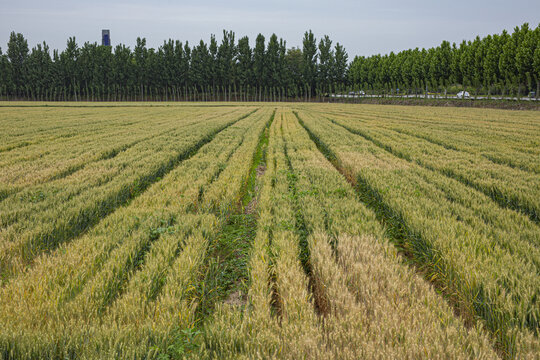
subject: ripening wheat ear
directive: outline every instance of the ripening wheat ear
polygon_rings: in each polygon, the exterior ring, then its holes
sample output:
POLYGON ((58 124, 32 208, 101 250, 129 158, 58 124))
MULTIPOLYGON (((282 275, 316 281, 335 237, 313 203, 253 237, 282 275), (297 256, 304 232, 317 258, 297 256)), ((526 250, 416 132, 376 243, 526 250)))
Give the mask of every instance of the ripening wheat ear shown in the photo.
POLYGON ((518 323, 510 321, 515 312, 523 314, 524 309, 535 309, 533 292, 539 280, 534 271, 538 252, 531 246, 531 240, 538 237, 533 224, 524 216, 495 204, 471 184, 466 185, 457 181, 448 174, 442 174, 408 160, 404 155, 402 160, 376 141, 354 133, 328 119, 333 116, 319 116, 303 111, 297 113, 310 137, 315 139, 339 158, 336 168, 343 173, 342 167, 352 169, 356 178, 355 184, 359 198, 370 206, 387 225, 393 238, 421 268, 426 269, 446 293, 450 301, 469 319, 482 318, 486 327, 490 329, 500 352, 525 356, 535 353, 537 345, 516 349, 516 341, 525 344, 520 338, 530 339, 536 321, 528 321, 524 315, 518 323), (509 273, 514 285, 508 291, 514 294, 514 301, 500 291, 501 285, 494 281, 495 275, 505 278, 509 273), (518 223, 524 224, 524 237, 516 236, 515 227, 504 218, 512 218, 518 223), (485 223, 488 218, 493 220, 493 224, 485 223), (511 254, 522 254, 519 258, 511 254))
POLYGON ((450 359, 535 358, 539 352, 536 302, 539 230, 535 220, 538 122, 536 114, 463 109, 435 109, 324 104, 215 106, 192 104, 167 107, 53 109, 41 119, 34 118, 44 109, 0 109, 0 125, 6 123, 1 114, 16 116, 18 123, 7 127, 10 137, 0 153, 0 227, 0 353, 8 357, 149 358, 181 356, 206 359, 433 358, 450 359), (235 219, 249 217, 249 236, 236 227, 235 219), (230 267, 241 263, 238 276, 230 267), (262 163, 266 171, 256 172, 262 163))

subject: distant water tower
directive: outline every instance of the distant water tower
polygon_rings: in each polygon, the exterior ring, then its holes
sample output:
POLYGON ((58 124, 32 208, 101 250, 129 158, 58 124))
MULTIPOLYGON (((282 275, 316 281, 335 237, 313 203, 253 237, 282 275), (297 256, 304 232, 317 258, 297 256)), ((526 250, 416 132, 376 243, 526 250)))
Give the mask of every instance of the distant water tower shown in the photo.
POLYGON ((104 29, 103 31, 102 29, 102 45, 105 46, 109 46, 111 45, 110 40, 110 30, 108 30, 104 29))

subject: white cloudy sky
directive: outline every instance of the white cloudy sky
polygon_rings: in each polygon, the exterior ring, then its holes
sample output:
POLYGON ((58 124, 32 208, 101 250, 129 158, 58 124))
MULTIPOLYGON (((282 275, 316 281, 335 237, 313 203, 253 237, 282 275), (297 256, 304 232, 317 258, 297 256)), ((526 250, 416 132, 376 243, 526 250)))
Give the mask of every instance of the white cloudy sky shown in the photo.
POLYGON ((325 34, 345 45, 351 58, 355 55, 368 55, 411 48, 436 46, 443 40, 454 42, 511 29, 528 21, 533 28, 540 24, 540 1, 528 0, 403 0, 365 1, 273 0, 183 1, 160 0, 150 1, 61 0, 57 1, 32 0, 28 1, 0 0, 0 47, 5 51, 10 31, 22 32, 28 40, 30 47, 45 40, 53 48, 64 49, 68 36, 75 36, 78 43, 100 41, 102 28, 111 29, 111 38, 113 45, 120 43, 133 47, 137 36, 146 37, 149 47, 157 47, 166 39, 170 38, 197 43, 201 38, 207 40, 212 33, 220 38, 223 29, 232 30, 239 36, 249 35, 252 45, 256 35, 260 32, 267 36, 275 33, 286 40, 289 47, 301 45, 302 34, 310 28, 318 38, 325 34))

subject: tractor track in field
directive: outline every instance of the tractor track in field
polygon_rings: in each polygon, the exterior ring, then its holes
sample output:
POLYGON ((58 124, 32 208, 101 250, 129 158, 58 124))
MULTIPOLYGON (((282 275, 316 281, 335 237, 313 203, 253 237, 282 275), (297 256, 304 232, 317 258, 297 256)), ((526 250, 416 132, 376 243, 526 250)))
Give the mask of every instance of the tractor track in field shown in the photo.
MULTIPOLYGON (((198 299, 195 309, 193 322, 188 330, 193 333, 203 333, 207 323, 213 319, 215 307, 220 303, 239 308, 246 306, 248 299, 247 292, 249 288, 249 257, 258 226, 257 200, 260 194, 260 183, 265 174, 266 154, 268 143, 268 131, 274 119, 275 110, 261 132, 252 158, 246 181, 241 185, 239 202, 233 206, 233 213, 223 214, 214 208, 207 210, 222 220, 221 226, 216 236, 205 251, 204 259, 201 268, 197 270, 196 283, 193 289, 193 297, 198 299)), ((169 349, 180 348, 187 346, 194 349, 200 346, 199 340, 186 344, 185 336, 178 334, 169 349)), ((244 133, 241 143, 228 155, 228 161, 241 146, 247 133, 244 133)), ((220 168, 212 180, 216 180, 224 169, 220 168)), ((194 213, 199 210, 194 208, 194 213)))
POLYGON ((249 280, 248 269, 248 261, 253 241, 256 235, 257 225, 257 202, 260 191, 260 182, 265 172, 266 156, 268 141, 268 131, 274 119, 275 109, 258 136, 258 140, 253 154, 247 177, 240 190, 240 198, 239 203, 235 205, 233 213, 226 216, 223 227, 215 242, 211 244, 204 262, 205 272, 203 282, 213 284, 209 290, 214 289, 213 294, 202 297, 206 300, 197 307, 197 320, 200 324, 211 315, 217 303, 221 302, 230 304, 234 306, 243 306, 247 298, 247 284, 249 280))

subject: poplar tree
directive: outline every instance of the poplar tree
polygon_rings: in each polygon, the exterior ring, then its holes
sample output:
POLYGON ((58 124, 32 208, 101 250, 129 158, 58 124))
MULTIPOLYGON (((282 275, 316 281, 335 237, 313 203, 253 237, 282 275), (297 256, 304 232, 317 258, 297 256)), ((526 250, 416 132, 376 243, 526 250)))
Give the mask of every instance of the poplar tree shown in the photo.
POLYGON ((334 66, 334 54, 332 48, 332 42, 327 34, 319 41, 318 50, 318 55, 319 63, 317 69, 317 86, 320 92, 326 93, 329 91, 329 87, 331 80, 332 70, 334 66))
POLYGON ((483 67, 484 71, 483 76, 484 81, 484 85, 488 92, 488 96, 491 96, 492 87, 497 84, 499 77, 499 68, 498 66, 501 49, 500 44, 500 40, 498 35, 494 35, 493 37, 489 36, 486 39, 486 45, 484 61, 483 67))
POLYGON ((317 66, 317 49, 316 40, 314 35, 310 29, 308 32, 305 32, 303 40, 303 47, 302 51, 303 55, 303 78, 307 91, 307 95, 310 99, 316 88, 317 66))
POLYGON ((499 62, 499 68, 505 82, 505 85, 512 88, 515 82, 516 77, 515 55, 517 44, 515 33, 511 36, 507 35, 503 30, 503 39, 504 43, 502 47, 502 50, 499 62))
POLYGON ((294 47, 287 50, 285 56, 284 60, 287 77, 286 79, 289 92, 289 96, 296 98, 300 97, 303 94, 302 89, 304 85, 302 78, 303 65, 303 57, 302 50, 294 47))
POLYGON ((261 97, 262 89, 266 84, 266 70, 265 53, 266 55, 265 46, 265 38, 262 34, 258 34, 256 39, 256 43, 253 54, 253 67, 256 84, 258 91, 258 100, 261 101, 261 97))
POLYGON ((524 29, 519 30, 522 32, 521 38, 516 50, 515 58, 517 77, 520 89, 522 85, 526 87, 531 88, 533 76, 533 61, 536 43, 535 42, 534 34, 532 31, 528 31, 528 24, 524 24, 524 29))
POLYGON ((11 79, 13 83, 14 93, 15 96, 21 96, 24 88, 25 81, 25 77, 27 73, 26 62, 29 52, 27 41, 21 33, 11 32, 7 50, 7 57, 11 65, 11 79))
POLYGON ((220 44, 212 34, 209 43, 202 41, 193 47, 178 40, 169 39, 156 49, 148 49, 144 38, 138 38, 133 50, 121 43, 115 47, 86 43, 79 47, 74 38, 70 38, 62 51, 50 51, 46 43, 36 45, 30 52, 23 34, 11 33, 6 53, 0 53, 0 97, 11 99, 78 100, 171 100, 264 99, 281 100, 285 97, 311 99, 313 95, 328 94, 345 91, 346 85, 380 94, 397 91, 419 94, 423 91, 452 88, 467 89, 476 93, 517 93, 522 95, 534 90, 540 90, 539 59, 540 25, 532 30, 527 23, 510 33, 506 32, 462 42, 459 46, 443 41, 440 46, 428 49, 411 49, 385 55, 357 56, 349 65, 346 50, 338 43, 332 48, 333 41, 326 35, 317 42, 313 33, 308 30, 303 36, 301 49, 287 49, 285 41, 274 34, 266 41, 263 35, 259 34, 252 49, 246 36, 236 41, 233 31, 224 31, 220 44))
POLYGON ((533 72, 536 83, 536 92, 535 96, 537 100, 540 95, 540 26, 535 30, 536 38, 536 46, 533 57, 533 72))
POLYGON ((338 42, 335 46, 334 51, 334 59, 332 73, 332 80, 334 84, 340 84, 345 85, 347 80, 348 60, 348 55, 344 47, 338 42))
POLYGON ((252 51, 249 44, 249 39, 246 35, 239 40, 237 46, 238 52, 237 61, 238 59, 237 68, 237 73, 239 85, 243 94, 244 99, 248 92, 248 88, 253 84, 253 56, 252 51))
POLYGON ((13 88, 12 73, 11 64, 6 54, 3 54, 0 46, 0 98, 4 97, 7 99, 9 95, 13 93, 12 86, 13 88))
POLYGON ((271 101, 275 97, 275 93, 276 89, 280 86, 280 65, 279 52, 280 50, 277 36, 276 34, 272 34, 268 42, 266 54, 267 83, 269 88, 271 101))

